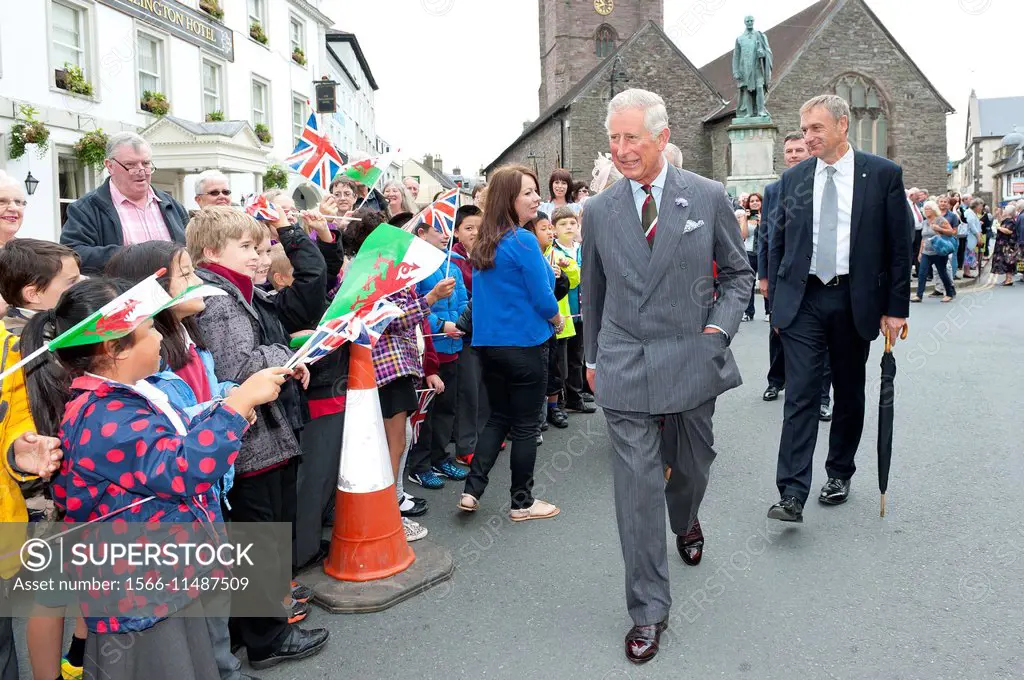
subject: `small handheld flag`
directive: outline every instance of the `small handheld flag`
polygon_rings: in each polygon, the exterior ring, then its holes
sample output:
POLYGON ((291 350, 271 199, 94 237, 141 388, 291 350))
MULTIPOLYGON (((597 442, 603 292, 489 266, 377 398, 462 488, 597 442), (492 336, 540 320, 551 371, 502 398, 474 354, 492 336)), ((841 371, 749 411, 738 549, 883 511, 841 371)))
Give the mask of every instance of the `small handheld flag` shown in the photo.
POLYGON ((340 172, 345 163, 340 153, 330 140, 326 133, 319 132, 315 113, 311 113, 294 150, 284 161, 289 167, 326 191, 334 177, 340 172))
POLYGON ((253 217, 258 221, 265 221, 276 222, 279 218, 276 206, 267 200, 265 194, 258 194, 251 199, 245 208, 246 213, 253 217))
POLYGON ((421 426, 427 417, 430 404, 435 395, 435 390, 431 389, 421 391, 418 398, 418 409, 409 415, 409 422, 412 429, 412 445, 418 440, 421 426))

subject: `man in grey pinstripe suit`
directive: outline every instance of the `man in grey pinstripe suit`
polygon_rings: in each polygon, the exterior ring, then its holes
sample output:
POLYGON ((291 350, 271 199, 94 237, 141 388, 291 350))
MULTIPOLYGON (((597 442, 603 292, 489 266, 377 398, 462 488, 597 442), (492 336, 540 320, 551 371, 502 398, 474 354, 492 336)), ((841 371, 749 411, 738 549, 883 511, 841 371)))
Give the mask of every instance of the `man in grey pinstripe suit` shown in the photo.
POLYGON ((609 102, 607 125, 613 161, 625 178, 589 200, 583 215, 583 309, 588 380, 605 415, 612 445, 616 513, 625 567, 627 609, 635 625, 626 636, 625 654, 634 664, 648 661, 655 656, 670 608, 664 494, 672 531, 682 538, 694 527, 714 458, 712 420, 717 395, 742 383, 728 343, 738 329, 754 281, 736 219, 723 185, 666 164, 662 154, 669 137, 667 114, 662 98, 644 90, 626 90, 609 102), (717 263, 720 295, 714 299, 713 261, 717 263), (665 482, 663 463, 672 467, 671 478, 665 482))

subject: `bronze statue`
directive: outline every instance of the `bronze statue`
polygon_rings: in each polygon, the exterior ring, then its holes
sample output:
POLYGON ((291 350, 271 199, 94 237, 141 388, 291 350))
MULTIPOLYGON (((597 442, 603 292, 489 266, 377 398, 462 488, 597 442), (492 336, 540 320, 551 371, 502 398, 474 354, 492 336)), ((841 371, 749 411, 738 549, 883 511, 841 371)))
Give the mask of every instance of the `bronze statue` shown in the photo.
POLYGON ((754 20, 753 16, 747 16, 745 20, 746 30, 736 39, 732 64, 733 77, 737 82, 739 89, 736 118, 769 117, 765 107, 765 96, 771 81, 773 58, 766 36, 762 32, 753 30, 754 20))

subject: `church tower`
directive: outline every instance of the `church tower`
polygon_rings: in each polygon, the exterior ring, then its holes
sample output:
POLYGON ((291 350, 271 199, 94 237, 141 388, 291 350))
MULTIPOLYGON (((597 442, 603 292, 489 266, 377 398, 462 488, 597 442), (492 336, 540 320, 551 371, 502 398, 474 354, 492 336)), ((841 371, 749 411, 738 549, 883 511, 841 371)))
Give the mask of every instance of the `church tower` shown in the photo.
POLYGON ((654 21, 659 27, 664 25, 663 0, 539 0, 539 30, 542 80, 539 92, 540 113, 545 111, 624 41, 629 39, 646 21, 654 21))

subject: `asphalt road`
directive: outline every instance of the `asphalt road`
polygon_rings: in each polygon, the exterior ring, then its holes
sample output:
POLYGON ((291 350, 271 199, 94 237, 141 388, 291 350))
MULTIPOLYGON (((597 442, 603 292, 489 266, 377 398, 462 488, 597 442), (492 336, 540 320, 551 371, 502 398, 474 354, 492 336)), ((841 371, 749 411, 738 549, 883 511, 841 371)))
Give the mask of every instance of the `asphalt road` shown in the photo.
MULTIPOLYGON (((506 517, 508 469, 500 460, 479 513, 466 517, 454 508, 461 485, 450 483, 443 491, 423 491, 432 507, 423 519, 432 540, 449 548, 458 564, 453 581, 379 614, 334 616, 316 610, 310 622, 331 628, 333 640, 321 656, 261 673, 264 679, 305 678, 710 678, 1018 678, 1024 676, 1024 643, 1020 621, 1024 590, 1024 525, 1020 522, 1022 473, 1019 349, 1024 338, 1024 287, 965 290, 953 305, 931 299, 912 308, 911 335, 899 348, 894 456, 886 517, 880 520, 875 457, 877 370, 882 345, 875 343, 869 363, 868 414, 850 501, 839 508, 808 504, 804 524, 789 529, 764 517, 776 499, 774 478, 783 402, 763 403, 768 325, 759 319, 745 324, 732 345, 746 383, 719 399, 715 420, 717 459, 700 517, 707 541, 703 563, 694 569, 670 554, 674 620, 656 660, 639 668, 623 659, 623 637, 630 624, 624 605, 622 562, 614 518, 608 444, 602 415, 572 416, 570 430, 547 432, 538 458, 537 494, 563 508, 554 520, 512 524, 506 517)), ((814 486, 822 484, 827 426, 821 427, 814 486)))
MULTIPOLYGON (((702 565, 690 567, 670 553, 674 617, 657 659, 639 668, 623 659, 623 637, 630 625, 624 606, 623 567, 614 517, 608 445, 602 414, 571 416, 569 430, 547 432, 537 460, 537 495, 562 507, 556 519, 513 524, 507 518, 508 468, 500 458, 480 512, 466 517, 454 508, 462 485, 450 483, 441 491, 414 490, 432 503, 424 520, 431 540, 450 549, 458 566, 453 580, 379 614, 333 616, 315 609, 307 624, 329 627, 333 638, 322 655, 258 673, 265 680, 340 678, 422 679, 477 678, 852 678, 1024 678, 1024 636, 1020 623, 1024 589, 1024 550, 1021 391, 1020 347, 1024 341, 1024 285, 1011 288, 965 289, 953 305, 933 299, 912 307, 911 337, 896 349, 898 366, 894 454, 886 518, 880 519, 875 458, 877 379, 881 343, 875 342, 868 364, 868 414, 849 503, 837 508, 808 504, 804 524, 793 527, 766 520, 765 511, 777 499, 774 478, 783 402, 763 403, 769 325, 758 319, 743 325, 732 345, 746 383, 719 399, 715 421, 717 458, 700 517, 707 541, 702 565)), ((822 425, 815 465, 815 489, 823 482, 828 426, 822 425)))

